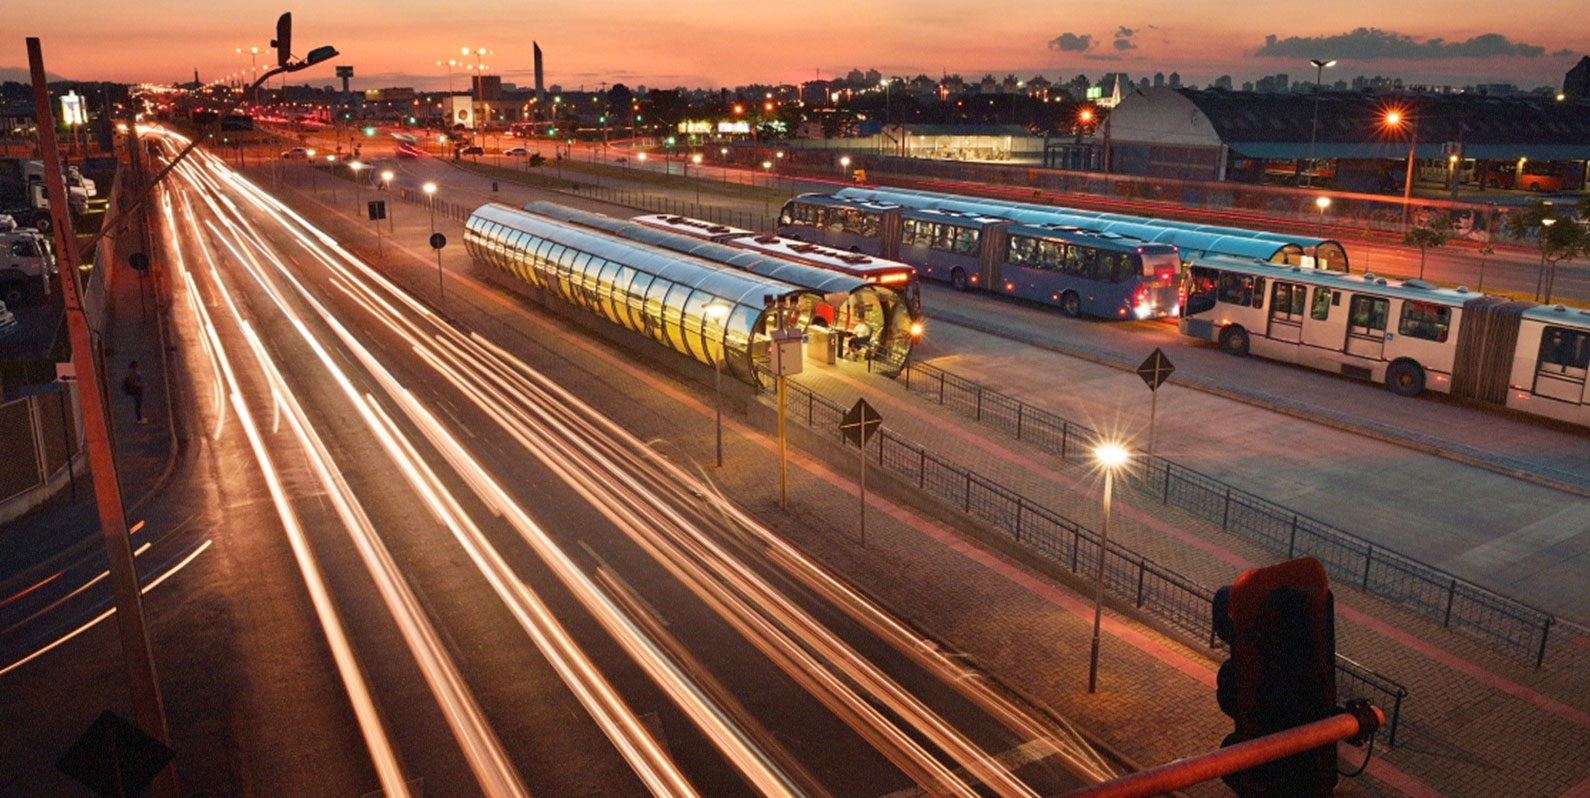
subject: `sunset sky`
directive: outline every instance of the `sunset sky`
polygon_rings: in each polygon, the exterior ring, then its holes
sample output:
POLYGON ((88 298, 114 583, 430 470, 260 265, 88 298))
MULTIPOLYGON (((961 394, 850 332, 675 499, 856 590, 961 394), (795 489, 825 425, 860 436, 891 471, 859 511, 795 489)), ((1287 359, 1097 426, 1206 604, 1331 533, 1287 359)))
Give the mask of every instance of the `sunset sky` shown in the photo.
MULTIPOLYGON (((1560 84, 1563 72, 1590 50, 1590 26, 1574 0, 1518 0, 1506 3, 1344 1, 1300 3, 1236 0, 1215 4, 1134 0, 1113 3, 880 1, 862 3, 825 0, 775 4, 708 0, 661 3, 652 0, 419 2, 415 0, 360 0, 293 7, 298 54, 320 44, 334 44, 356 71, 356 86, 444 87, 447 79, 435 61, 458 57, 461 45, 492 48, 484 62, 507 81, 529 83, 532 39, 545 51, 548 82, 572 88, 616 81, 653 87, 734 85, 752 82, 796 82, 872 66, 888 74, 957 73, 973 79, 987 72, 1071 77, 1077 74, 1181 72, 1185 81, 1203 84, 1226 72, 1240 81, 1276 71, 1311 80, 1310 57, 1338 57, 1333 79, 1382 73, 1432 83, 1513 82, 1525 87, 1560 84)), ((267 44, 283 4, 238 0, 70 0, 28 4, 8 11, 10 33, 0 40, 0 75, 13 80, 26 64, 23 36, 42 35, 49 72, 76 79, 183 81, 196 69, 207 80, 249 65, 235 48, 267 44)), ((302 80, 318 85, 333 83, 330 65, 305 73, 302 80)))

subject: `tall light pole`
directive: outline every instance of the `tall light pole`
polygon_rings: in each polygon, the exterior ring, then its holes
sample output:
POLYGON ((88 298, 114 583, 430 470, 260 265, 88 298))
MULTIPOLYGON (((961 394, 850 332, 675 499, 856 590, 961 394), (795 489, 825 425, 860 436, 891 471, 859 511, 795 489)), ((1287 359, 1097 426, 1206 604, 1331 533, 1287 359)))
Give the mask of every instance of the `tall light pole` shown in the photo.
POLYGON ((253 79, 253 73, 257 72, 257 56, 262 53, 269 54, 274 51, 268 47, 263 49, 256 46, 252 46, 248 48, 235 48, 237 54, 241 54, 246 53, 250 55, 251 59, 250 78, 253 79))
POLYGON ((1317 138, 1320 96, 1322 89, 1321 83, 1323 69, 1334 65, 1338 62, 1333 59, 1327 60, 1311 59, 1310 63, 1316 67, 1317 73, 1314 90, 1313 117, 1311 127, 1309 158, 1309 164, 1305 173, 1308 180, 1308 185, 1312 186, 1313 174, 1317 170, 1315 164, 1315 150, 1317 138))
MULTIPOLYGON (((700 188, 701 176, 698 174, 697 180, 695 181, 696 203, 699 207, 701 203, 700 192, 700 188)), ((690 158, 690 162, 698 167, 702 165, 703 157, 701 153, 695 153, 690 158)))
POLYGON ((356 192, 355 210, 358 212, 362 204, 362 187, 360 184, 360 171, 367 166, 359 161, 353 161, 347 164, 353 176, 356 192))
POLYGON ((716 461, 718 469, 723 467, 722 424, 722 392, 721 373, 722 349, 724 338, 723 333, 730 310, 729 306, 720 302, 713 302, 704 307, 704 319, 702 331, 703 345, 706 354, 712 358, 714 368, 716 431, 716 461), (720 320, 719 351, 715 356, 710 347, 706 345, 706 320, 720 320))
MULTIPOLYGON (((494 52, 485 48, 474 48, 464 47, 460 50, 465 57, 472 55, 476 58, 474 69, 477 76, 474 80, 475 86, 475 102, 484 109, 484 71, 487 67, 483 65, 482 60, 483 56, 494 52)), ((490 121, 488 112, 486 122, 490 121)), ((481 124, 478 118, 476 124, 481 124)))
POLYGON ((1409 207, 1411 200, 1411 190, 1413 179, 1416 141, 1417 141, 1417 116, 1409 122, 1403 111, 1394 109, 1385 113, 1384 122, 1387 127, 1394 130, 1401 128, 1404 124, 1408 124, 1408 150, 1402 211, 1402 228, 1407 229, 1409 220, 1409 207))
POLYGON ((427 182, 423 184, 422 190, 427 198, 430 211, 430 230, 433 235, 435 232, 434 219, 435 201, 434 196, 438 186, 433 182, 427 182))
POLYGON ((1111 511, 1113 480, 1114 473, 1127 463, 1130 455, 1127 449, 1118 443, 1103 443, 1094 449, 1095 461, 1103 471, 1105 478, 1103 496, 1103 520, 1101 526, 1095 600, 1095 613, 1093 625, 1088 683, 1088 693, 1096 693, 1105 567, 1111 511))
POLYGON ((451 97, 454 92, 454 87, 452 75, 452 67, 459 66, 463 64, 455 59, 449 59, 446 61, 437 60, 436 65, 446 67, 448 79, 448 96, 451 97))
MULTIPOLYGON (((1324 221, 1325 213, 1332 203, 1331 197, 1326 196, 1320 196, 1315 199, 1315 204, 1319 214, 1319 220, 1321 236, 1323 239, 1325 223, 1324 221)), ((1316 257, 1316 267, 1318 266, 1316 257)))
POLYGON ((891 89, 889 80, 886 78, 880 81, 880 86, 884 89, 886 101, 885 116, 883 127, 884 134, 887 135, 887 128, 892 117, 890 102, 890 97, 891 89))
POLYGON ((1537 283, 1535 294, 1537 301, 1549 302, 1550 286, 1545 281, 1547 262, 1547 240, 1550 228, 1558 221, 1555 217, 1546 217, 1541 219, 1541 262, 1537 277, 1537 283), (1543 291, 1545 297, 1542 301, 1543 291))

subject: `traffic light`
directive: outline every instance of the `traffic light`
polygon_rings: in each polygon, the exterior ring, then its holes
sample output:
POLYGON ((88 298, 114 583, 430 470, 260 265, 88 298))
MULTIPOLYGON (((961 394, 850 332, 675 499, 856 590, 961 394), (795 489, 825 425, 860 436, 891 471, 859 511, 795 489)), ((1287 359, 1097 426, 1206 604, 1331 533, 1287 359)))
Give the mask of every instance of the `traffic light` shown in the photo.
MULTIPOLYGON (((1217 590, 1212 603, 1214 631, 1232 652, 1217 674, 1217 701, 1222 711, 1235 720, 1235 731, 1221 743, 1224 747, 1336 715, 1336 697, 1333 599, 1323 566, 1314 558, 1301 558, 1242 573, 1232 585, 1217 590)), ((1327 745, 1223 777, 1227 784, 1242 798, 1314 798, 1332 795, 1337 778, 1335 745, 1327 745)))

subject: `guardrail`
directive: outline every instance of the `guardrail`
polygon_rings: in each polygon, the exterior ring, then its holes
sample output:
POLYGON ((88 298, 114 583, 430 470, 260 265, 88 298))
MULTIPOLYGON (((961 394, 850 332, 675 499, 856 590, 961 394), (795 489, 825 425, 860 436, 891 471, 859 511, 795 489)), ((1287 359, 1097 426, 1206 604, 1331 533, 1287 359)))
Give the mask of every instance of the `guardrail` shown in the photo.
MULTIPOLYGON (((997 485, 883 428, 868 443, 868 459, 905 481, 993 527, 1027 549, 1083 578, 1096 579, 1100 537, 1085 525, 997 485)), ((1105 547, 1104 585, 1113 596, 1156 618, 1189 640, 1216 649, 1222 646, 1214 631, 1211 614, 1212 590, 1111 540, 1105 547)), ((1394 742, 1402 701, 1409 693, 1401 683, 1338 654, 1337 660, 1338 690, 1354 697, 1373 697, 1383 709, 1389 707, 1388 736, 1394 742)), ((806 386, 789 381, 788 417, 842 442, 839 426, 846 410, 806 386)), ((1084 451, 1093 438, 1075 425, 1061 430, 1079 451, 1084 451)))
MULTIPOLYGON (((1138 455, 1127 468, 1126 481, 1139 492, 1199 517, 1280 556, 1315 556, 1333 577, 1481 642, 1533 659, 1537 668, 1542 666, 1555 616, 1329 524, 1297 512, 1157 455, 1138 455)), ((911 363, 895 378, 911 391, 1070 461, 1088 457, 1087 443, 1097 436, 1093 430, 929 364, 911 363)))

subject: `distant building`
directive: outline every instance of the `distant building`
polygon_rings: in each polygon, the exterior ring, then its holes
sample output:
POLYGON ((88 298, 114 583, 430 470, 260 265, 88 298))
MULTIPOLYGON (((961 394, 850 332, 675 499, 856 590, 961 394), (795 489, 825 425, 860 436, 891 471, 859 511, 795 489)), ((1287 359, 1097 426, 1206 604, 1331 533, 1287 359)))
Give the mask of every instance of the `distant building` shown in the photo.
POLYGON ((857 68, 852 68, 847 74, 844 81, 852 86, 857 86, 862 85, 865 81, 865 75, 857 68))
POLYGON ((1182 82, 1179 72, 1172 72, 1168 77, 1168 86, 1171 88, 1181 88, 1182 82))
POLYGON ((481 100, 487 102, 495 102, 502 99, 502 84, 501 77, 497 75, 471 75, 471 93, 481 100))
POLYGON ((1124 96, 1132 91, 1132 85, 1130 79, 1126 73, 1107 73, 1101 80, 1099 85, 1100 97, 1096 99, 1097 104, 1106 108, 1113 108, 1121 102, 1124 96))
POLYGON ((1162 72, 1156 72, 1153 77, 1153 87, 1158 88, 1164 87, 1166 82, 1166 75, 1162 72))
POLYGON ((875 85, 881 83, 883 76, 877 69, 869 69, 865 74, 865 83, 875 85))
POLYGON ((1229 75, 1220 75, 1213 83, 1214 88, 1226 90, 1230 91, 1233 87, 1233 78, 1229 75))
POLYGON ((1573 99, 1590 98, 1590 56, 1583 56, 1578 63, 1565 74, 1562 92, 1566 99, 1573 99))
POLYGON ((1284 73, 1279 73, 1274 76, 1275 86, 1275 91, 1282 92, 1288 91, 1289 87, 1289 76, 1284 73))

